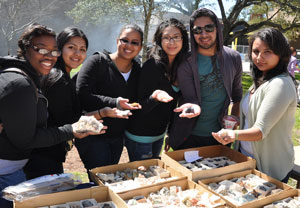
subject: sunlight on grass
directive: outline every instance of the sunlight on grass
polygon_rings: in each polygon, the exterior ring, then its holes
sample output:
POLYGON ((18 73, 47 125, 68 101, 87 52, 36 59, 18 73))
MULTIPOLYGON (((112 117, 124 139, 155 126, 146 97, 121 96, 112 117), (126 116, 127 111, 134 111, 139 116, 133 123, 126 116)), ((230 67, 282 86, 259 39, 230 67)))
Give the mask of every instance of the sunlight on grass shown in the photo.
POLYGON ((297 108, 295 118, 295 124, 293 130, 293 134, 292 139, 293 137, 293 143, 295 146, 300 145, 300 138, 299 140, 300 136, 300 108, 297 108))
POLYGON ((66 173, 71 173, 76 177, 74 178, 79 178, 82 182, 83 183, 89 183, 89 181, 87 173, 78 172, 74 172, 66 171, 66 173))
POLYGON ((252 84, 252 80, 251 76, 245 73, 243 73, 242 80, 243 95, 245 94, 248 89, 249 89, 252 84))

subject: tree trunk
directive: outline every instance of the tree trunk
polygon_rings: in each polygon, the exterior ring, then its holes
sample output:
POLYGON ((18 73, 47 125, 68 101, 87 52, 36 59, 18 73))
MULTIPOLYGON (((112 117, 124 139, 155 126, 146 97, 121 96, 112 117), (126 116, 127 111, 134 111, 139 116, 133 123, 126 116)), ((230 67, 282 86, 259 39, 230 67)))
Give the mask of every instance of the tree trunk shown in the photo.
POLYGON ((144 39, 142 55, 142 63, 144 63, 147 59, 148 47, 147 49, 148 35, 149 29, 152 13, 152 12, 154 8, 154 0, 150 0, 148 3, 144 2, 144 18, 145 16, 144 23, 144 39))
POLYGON ((149 23, 148 21, 145 21, 144 30, 144 41, 142 55, 142 63, 144 63, 147 59, 148 48, 147 45, 148 39, 149 23))

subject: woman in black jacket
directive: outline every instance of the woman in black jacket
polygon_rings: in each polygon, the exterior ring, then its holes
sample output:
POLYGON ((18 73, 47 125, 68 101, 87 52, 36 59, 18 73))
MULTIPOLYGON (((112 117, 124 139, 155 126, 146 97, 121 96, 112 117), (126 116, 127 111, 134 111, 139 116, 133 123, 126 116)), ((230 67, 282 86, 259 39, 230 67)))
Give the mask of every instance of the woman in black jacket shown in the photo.
POLYGON ((22 170, 29 158, 32 149, 54 145, 64 141, 70 140, 74 137, 81 138, 91 134, 91 132, 83 133, 79 134, 74 131, 74 124, 69 124, 59 127, 51 128, 47 128, 47 100, 41 93, 39 80, 40 76, 48 74, 55 64, 60 53, 57 47, 55 36, 55 32, 44 25, 34 24, 27 27, 21 36, 18 42, 19 49, 17 58, 0 58, 1 69, 8 69, 0 73, 0 120, 3 125, 3 129, 0 135, 0 191, 8 186, 17 184, 25 180, 25 176, 22 170))
MULTIPOLYGON (((140 70, 140 66, 134 59, 138 54, 142 48, 143 34, 142 30, 136 25, 127 25, 122 28, 117 40, 117 51, 113 53, 104 52, 102 53, 96 53, 88 59, 83 65, 78 75, 76 84, 79 97, 82 106, 85 111, 93 111, 107 106, 130 110, 139 109, 139 105, 134 106, 129 103, 136 101, 137 81, 138 75, 140 70)), ((125 119, 108 118, 104 118, 104 122, 109 128, 105 135, 93 136, 88 137, 86 141, 76 141, 76 146, 86 169, 91 169, 97 167, 114 164, 118 163, 123 149, 123 136, 127 123, 125 119)))
POLYGON ((179 91, 177 80, 177 68, 187 55, 189 47, 187 31, 184 25, 176 19, 172 18, 171 19, 164 21, 158 26, 153 39, 153 47, 150 54, 150 58, 144 64, 140 73, 138 89, 138 102, 144 107, 140 110, 137 110, 130 119, 130 125, 125 133, 126 137, 125 142, 128 152, 130 161, 142 160, 145 159, 158 158, 161 150, 166 132, 175 108, 177 104, 177 99, 179 91))
MULTIPOLYGON (((88 40, 83 31, 75 27, 67 27, 58 35, 57 40, 58 50, 61 51, 61 55, 59 56, 55 66, 48 75, 43 77, 41 83, 43 92, 48 100, 48 127, 54 127, 74 123, 79 119, 82 114, 82 111, 76 91, 75 81, 70 76, 70 72, 81 65, 85 59, 88 47, 88 40)), ((43 175, 63 173, 63 163, 65 160, 66 154, 70 146, 69 146, 72 140, 68 142, 63 142, 54 146, 43 148, 34 149, 30 157, 29 161, 24 169, 28 180, 43 175)), ((108 107, 106 107, 93 112, 88 113, 88 115, 92 115, 99 119, 106 116, 124 118, 123 116, 119 116, 119 111, 108 107)))
MULTIPOLYGON (((83 62, 86 57, 86 53, 88 46, 88 39, 82 31, 73 27, 66 28, 58 35, 57 40, 58 49, 61 53, 54 67, 48 75, 42 77, 41 82, 42 91, 48 100, 48 127, 55 127, 76 122, 81 117, 82 113, 76 91, 75 83, 71 80, 70 75, 71 70, 78 67, 83 62)), ((69 142, 63 142, 53 146, 34 149, 31 154, 30 158, 24 169, 27 179, 35 178, 43 175, 63 173, 63 164, 67 151, 69 142)))

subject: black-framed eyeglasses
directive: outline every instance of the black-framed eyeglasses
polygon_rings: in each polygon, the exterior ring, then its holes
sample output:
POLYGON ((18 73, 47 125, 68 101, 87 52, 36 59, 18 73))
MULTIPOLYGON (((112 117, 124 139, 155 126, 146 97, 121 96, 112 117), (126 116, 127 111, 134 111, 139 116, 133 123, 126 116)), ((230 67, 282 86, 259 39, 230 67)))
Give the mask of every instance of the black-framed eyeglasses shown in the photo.
POLYGON ((130 41, 126 39, 121 39, 123 38, 119 39, 121 43, 122 44, 126 45, 124 44, 130 44, 134 46, 140 46, 140 42, 136 41, 130 41))
POLYGON ((192 30, 194 34, 199 34, 203 33, 203 30, 205 30, 205 32, 209 33, 214 31, 215 27, 215 25, 213 24, 208 24, 203 27, 198 26, 194 26, 194 28, 192 30))
POLYGON ((171 42, 172 39, 174 42, 180 42, 182 40, 182 36, 167 37, 166 35, 166 37, 162 37, 162 42, 169 43, 171 42))
POLYGON ((57 57, 61 55, 61 52, 57 50, 53 50, 51 51, 47 49, 43 48, 40 48, 36 46, 30 46, 32 49, 42 55, 45 55, 51 53, 49 54, 53 57, 57 57))

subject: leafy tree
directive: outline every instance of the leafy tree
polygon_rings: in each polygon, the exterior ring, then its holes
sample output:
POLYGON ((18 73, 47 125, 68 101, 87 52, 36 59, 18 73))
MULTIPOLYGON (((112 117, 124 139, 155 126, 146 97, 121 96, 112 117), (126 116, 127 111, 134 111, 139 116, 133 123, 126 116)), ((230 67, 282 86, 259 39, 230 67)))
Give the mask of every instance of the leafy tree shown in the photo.
POLYGON ((66 0, 62 1, 56 0, 51 1, 43 0, 0 0, 0 34, 2 34, 5 40, 6 45, 7 49, 7 54, 11 54, 12 50, 12 42, 16 41, 16 36, 25 29, 24 28, 33 23, 38 21, 40 22, 47 19, 51 18, 59 7, 63 4, 61 3, 66 3, 66 0))
POLYGON ((75 22, 82 22, 88 24, 94 24, 94 25, 106 23, 108 24, 112 22, 128 22, 132 18, 132 14, 134 11, 134 2, 125 0, 79 0, 76 4, 74 8, 66 13, 73 18, 75 22))
POLYGON ((224 4, 224 0, 217 0, 217 4, 211 3, 204 4, 202 0, 168 0, 169 6, 184 14, 189 15, 198 8, 207 6, 214 7, 218 6, 221 12, 221 16, 224 26, 223 30, 224 44, 228 45, 236 38, 257 30, 263 27, 273 27, 277 28, 291 37, 296 34, 299 36, 299 32, 295 32, 300 28, 300 0, 235 0, 235 3, 231 9, 225 12, 224 4))
POLYGON ((244 35, 257 30, 263 27, 273 27, 278 29, 283 32, 287 32, 295 29, 300 28, 300 18, 299 14, 300 8, 300 4, 298 0, 237 0, 236 3, 231 10, 227 16, 225 13, 224 8, 222 0, 217 0, 221 11, 224 28, 223 32, 224 36, 224 44, 228 44, 237 37, 244 35), (248 15, 251 16, 252 14, 252 18, 249 22, 240 16, 244 9, 249 11, 248 15), (233 33, 229 33, 238 27, 242 28, 233 33))
POLYGON ((185 15, 190 16, 192 13, 194 11, 201 7, 205 7, 210 6, 210 7, 215 6, 215 3, 207 3, 207 1, 203 2, 203 0, 167 0, 166 5, 176 10, 185 15))
POLYGON ((148 35, 151 19, 154 16, 161 17, 164 10, 163 4, 157 1, 153 0, 79 0, 75 7, 70 11, 66 13, 76 21, 74 22, 84 22, 87 24, 110 24, 114 23, 125 22, 123 23, 134 21, 139 23, 143 23, 144 27, 144 33, 143 56, 143 61, 146 59, 148 35))

